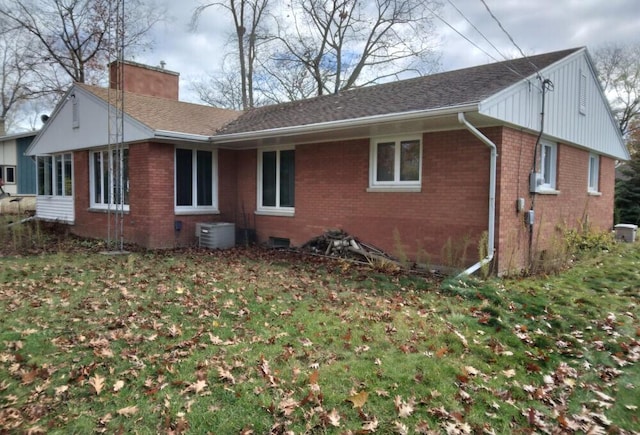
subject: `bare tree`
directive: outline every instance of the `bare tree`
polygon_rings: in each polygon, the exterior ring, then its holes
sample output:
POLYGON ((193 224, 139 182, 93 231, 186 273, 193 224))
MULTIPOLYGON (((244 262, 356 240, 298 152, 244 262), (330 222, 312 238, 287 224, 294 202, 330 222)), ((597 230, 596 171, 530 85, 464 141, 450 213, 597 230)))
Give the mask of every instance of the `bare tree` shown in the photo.
MULTIPOLYGON (((254 89, 254 78, 256 61, 258 54, 259 43, 262 37, 261 25, 267 14, 269 0, 225 0, 202 4, 196 8, 192 16, 191 27, 195 28, 203 12, 210 7, 219 7, 227 10, 231 15, 234 21, 235 33, 234 37, 237 45, 237 56, 239 67, 241 99, 243 110, 253 107, 255 102, 254 89)), ((216 86, 224 83, 229 85, 229 78, 225 77, 218 83, 214 77, 212 85, 216 86)))
MULTIPOLYGON (((36 50, 43 62, 40 68, 47 67, 45 72, 52 78, 51 83, 58 83, 61 77, 66 77, 66 86, 68 81, 83 82, 91 82, 97 80, 97 73, 102 73, 109 60, 109 55, 117 42, 111 30, 115 17, 111 12, 116 0, 4 0, 0 5, 0 14, 13 31, 23 30, 31 34, 38 42, 36 50)), ((125 31, 123 44, 128 53, 150 48, 151 44, 148 38, 149 31, 163 16, 163 10, 140 0, 128 0, 126 4, 125 31)))
POLYGON ((613 44, 604 46, 596 50, 594 54, 594 59, 604 91, 609 99, 618 122, 619 128, 623 136, 629 133, 632 125, 638 125, 632 121, 640 117, 640 44, 619 45, 613 44))
POLYGON ((279 21, 280 26, 278 39, 283 48, 272 58, 276 63, 303 66, 314 84, 316 94, 335 93, 345 89, 367 85, 405 74, 428 73, 437 63, 434 54, 434 46, 430 37, 433 33, 432 14, 439 6, 436 0, 294 0, 291 4, 288 16, 279 21))
MULTIPOLYGON (((36 61, 31 54, 31 49, 33 42, 25 32, 2 32, 0 36, 0 135, 10 128, 14 118, 12 114, 24 101, 36 98, 41 95, 37 87, 36 76, 33 72, 36 61)), ((0 21, 0 25, 5 29, 7 24, 0 21)))

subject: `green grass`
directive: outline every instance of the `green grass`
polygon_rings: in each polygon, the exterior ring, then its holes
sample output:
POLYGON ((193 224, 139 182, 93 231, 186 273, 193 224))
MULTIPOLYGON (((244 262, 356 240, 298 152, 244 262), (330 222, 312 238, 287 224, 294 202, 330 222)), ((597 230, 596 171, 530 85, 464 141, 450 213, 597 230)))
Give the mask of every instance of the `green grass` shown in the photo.
POLYGON ((69 249, 61 243, 53 253, 4 257, 0 276, 0 431, 39 433, 256 433, 404 433, 450 432, 525 433, 549 431, 630 433, 640 430, 637 412, 640 377, 637 361, 640 356, 639 334, 640 245, 620 245, 557 276, 512 280, 450 280, 440 283, 421 276, 385 275, 343 262, 262 250, 138 252, 120 256, 103 255, 90 247, 69 249))

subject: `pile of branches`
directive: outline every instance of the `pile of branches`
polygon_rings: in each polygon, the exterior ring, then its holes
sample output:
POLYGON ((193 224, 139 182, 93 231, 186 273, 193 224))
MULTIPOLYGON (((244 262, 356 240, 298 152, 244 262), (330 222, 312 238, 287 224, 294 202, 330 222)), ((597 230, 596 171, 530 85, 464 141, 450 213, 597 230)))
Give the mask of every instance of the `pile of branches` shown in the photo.
POLYGON ((372 264, 379 264, 394 265, 403 269, 403 265, 395 258, 375 247, 361 241, 341 230, 331 230, 306 242, 301 248, 315 254, 348 259, 362 261, 372 264))

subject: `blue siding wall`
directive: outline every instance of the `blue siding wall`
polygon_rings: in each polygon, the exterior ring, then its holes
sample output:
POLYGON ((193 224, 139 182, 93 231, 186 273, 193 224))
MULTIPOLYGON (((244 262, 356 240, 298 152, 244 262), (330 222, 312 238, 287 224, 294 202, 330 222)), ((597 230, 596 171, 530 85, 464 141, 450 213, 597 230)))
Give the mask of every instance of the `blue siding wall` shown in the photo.
POLYGON ((31 136, 17 139, 17 166, 16 170, 17 180, 17 192, 19 195, 36 194, 36 166, 34 160, 30 157, 23 155, 35 136, 31 136))

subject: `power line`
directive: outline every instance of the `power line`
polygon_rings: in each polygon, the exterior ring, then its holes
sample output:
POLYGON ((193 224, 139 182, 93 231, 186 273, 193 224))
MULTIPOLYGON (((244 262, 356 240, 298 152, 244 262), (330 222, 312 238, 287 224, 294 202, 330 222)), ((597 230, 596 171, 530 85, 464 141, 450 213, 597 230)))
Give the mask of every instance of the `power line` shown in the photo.
POLYGON ((448 0, 448 2, 467 22, 501 57, 505 60, 511 60, 497 48, 483 33, 483 32, 478 29, 460 9, 454 4, 452 0, 448 0))
MULTIPOLYGON (((495 62, 502 62, 496 58, 481 47, 458 30, 435 11, 430 9, 431 13, 457 34, 490 58, 495 62)), ((504 64, 505 68, 506 68, 518 76, 524 79, 528 77, 521 73, 508 64, 504 64)), ((502 55, 499 50, 495 50, 502 55)), ((538 71, 537 67, 533 67, 538 71)), ((510 60, 508 59, 505 57, 506 60, 510 60)), ((474 28, 476 27, 472 25, 474 28)), ((494 45, 490 43, 492 46, 494 45)))
POLYGON ((496 22, 500 28, 507 36, 511 42, 518 50, 522 57, 526 59, 534 68, 537 72, 538 78, 541 78, 540 72, 537 66, 530 61, 529 58, 518 45, 508 31, 504 27, 498 18, 494 14, 489 7, 485 0, 480 0, 490 15, 496 22))

